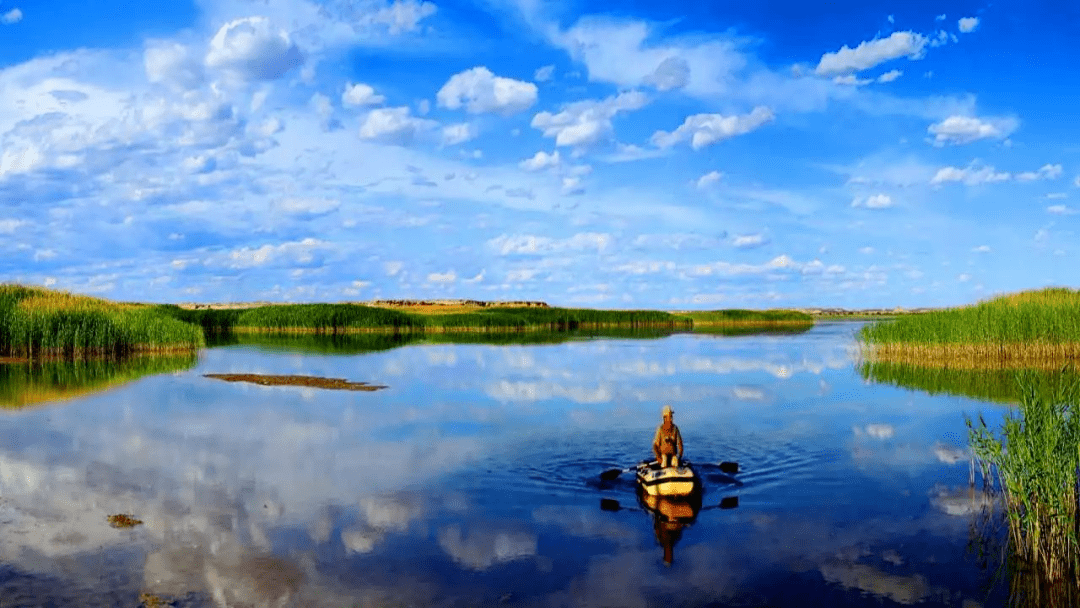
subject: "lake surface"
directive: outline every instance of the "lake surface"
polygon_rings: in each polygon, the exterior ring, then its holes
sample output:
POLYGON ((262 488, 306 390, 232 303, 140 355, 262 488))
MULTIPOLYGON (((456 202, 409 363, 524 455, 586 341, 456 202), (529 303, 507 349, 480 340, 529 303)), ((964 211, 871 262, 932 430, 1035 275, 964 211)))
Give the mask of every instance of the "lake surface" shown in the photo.
POLYGON ((245 340, 129 372, 73 366, 35 372, 10 368, 0 375, 0 394, 11 408, 0 413, 0 606, 40 605, 136 606, 143 591, 189 606, 589 606, 993 606, 1005 604, 1009 582, 994 579, 998 562, 973 550, 982 496, 970 494, 965 413, 998 425, 1008 404, 869 381, 858 367, 854 336, 861 323, 824 323, 798 334, 731 336, 680 334, 648 339, 594 339, 535 345, 415 344, 371 352, 310 340, 245 340), (690 458, 706 476, 703 508, 687 525, 662 521, 639 505, 630 472, 607 484, 597 478, 604 469, 631 466, 646 456, 664 403, 672 404, 690 458), (349 392, 224 382, 203 377, 207 373, 304 374, 388 385, 378 392, 349 392), (106 516, 129 512, 145 523, 127 531, 108 527, 106 516), (709 463, 737 461, 742 471, 731 479, 709 463), (112 387, 101 375, 124 374, 126 382, 112 387), (79 385, 67 392, 49 382, 79 385))

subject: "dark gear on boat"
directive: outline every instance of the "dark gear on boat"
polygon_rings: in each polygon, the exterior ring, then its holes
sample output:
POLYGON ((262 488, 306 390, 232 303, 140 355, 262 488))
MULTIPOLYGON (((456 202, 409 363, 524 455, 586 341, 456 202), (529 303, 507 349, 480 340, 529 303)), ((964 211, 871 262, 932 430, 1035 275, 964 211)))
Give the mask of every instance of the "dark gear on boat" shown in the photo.
POLYGON ((663 423, 658 426, 653 442, 652 449, 657 461, 661 467, 678 466, 683 456, 683 441, 678 427, 672 421, 673 411, 669 404, 663 407, 663 423))

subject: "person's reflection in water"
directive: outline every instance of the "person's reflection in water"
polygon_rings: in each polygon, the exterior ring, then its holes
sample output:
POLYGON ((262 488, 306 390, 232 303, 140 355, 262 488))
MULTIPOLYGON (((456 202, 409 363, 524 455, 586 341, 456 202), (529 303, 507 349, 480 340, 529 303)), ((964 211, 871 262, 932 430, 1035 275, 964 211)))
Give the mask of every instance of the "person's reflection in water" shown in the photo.
POLYGON ((664 555, 663 559, 666 566, 671 566, 674 560, 674 547, 682 537, 683 531, 687 526, 693 524, 701 507, 700 496, 696 499, 678 499, 644 494, 641 498, 643 505, 653 517, 654 531, 657 542, 663 547, 664 555))

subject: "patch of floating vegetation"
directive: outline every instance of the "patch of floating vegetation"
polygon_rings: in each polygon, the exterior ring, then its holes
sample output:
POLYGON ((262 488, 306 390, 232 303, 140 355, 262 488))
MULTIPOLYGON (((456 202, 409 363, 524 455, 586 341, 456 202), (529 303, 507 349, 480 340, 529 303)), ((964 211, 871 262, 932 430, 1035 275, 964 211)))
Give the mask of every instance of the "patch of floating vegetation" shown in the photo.
POLYGON ((1045 379, 1030 372, 1021 372, 1016 377, 1020 398, 1018 411, 1008 411, 999 433, 989 429, 981 415, 977 424, 966 418, 973 455, 980 461, 984 479, 992 489, 994 483, 1003 495, 1009 532, 1009 567, 1013 570, 1012 601, 1018 605, 1043 606, 1075 606, 1080 598, 1080 459, 1080 385, 1075 382, 1058 382, 1047 384, 1045 379))
POLYGON ((136 519, 132 516, 127 514, 116 514, 107 516, 107 520, 110 526, 114 528, 131 528, 144 523, 140 520, 136 519))
POLYGON ((338 390, 371 391, 387 388, 383 385, 374 385, 363 382, 354 382, 343 379, 298 375, 231 374, 204 374, 204 377, 212 378, 232 382, 244 382, 253 383, 265 386, 296 386, 338 390))
POLYGON ((990 367, 1013 368, 1060 368, 1063 364, 1076 365, 1080 362, 1080 291, 1063 288, 1050 288, 997 297, 975 305, 906 316, 867 325, 859 332, 867 356, 875 360, 914 363, 922 365, 975 368, 990 367))
POLYGON ((70 358, 123 355, 139 352, 164 352, 196 349, 204 344, 203 332, 197 327, 163 313, 159 306, 130 303, 121 303, 40 288, 5 284, 0 286, 0 357, 36 359, 54 357, 70 358))
POLYGON ((145 376, 189 369, 197 364, 198 359, 195 352, 186 353, 137 355, 128 357, 38 361, 17 360, 0 364, 0 409, 16 409, 79 397, 110 389, 145 376))

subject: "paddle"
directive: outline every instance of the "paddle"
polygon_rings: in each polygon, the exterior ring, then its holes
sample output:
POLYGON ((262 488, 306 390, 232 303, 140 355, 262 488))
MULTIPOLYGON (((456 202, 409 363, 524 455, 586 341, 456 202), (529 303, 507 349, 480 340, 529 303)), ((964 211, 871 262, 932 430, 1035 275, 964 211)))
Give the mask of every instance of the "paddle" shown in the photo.
MULTIPOLYGON (((635 470, 636 466, 623 469, 611 469, 604 471, 600 474, 600 479, 604 481, 612 481, 618 478, 621 474, 635 470)), ((718 464, 721 471, 725 473, 732 474, 738 473, 739 469, 738 463, 725 461, 718 464)))

